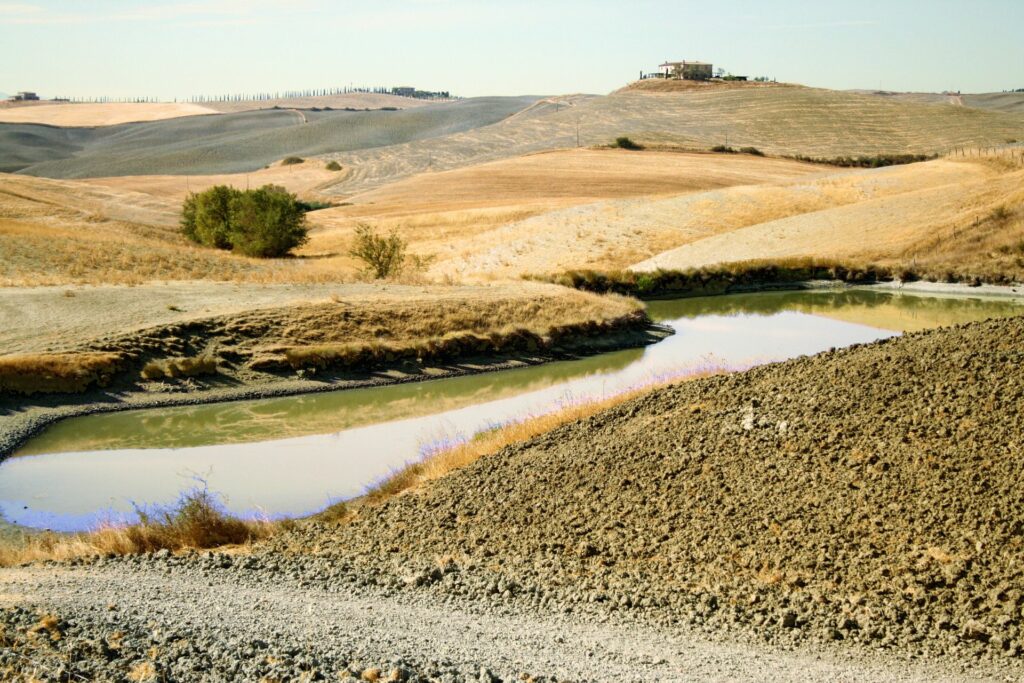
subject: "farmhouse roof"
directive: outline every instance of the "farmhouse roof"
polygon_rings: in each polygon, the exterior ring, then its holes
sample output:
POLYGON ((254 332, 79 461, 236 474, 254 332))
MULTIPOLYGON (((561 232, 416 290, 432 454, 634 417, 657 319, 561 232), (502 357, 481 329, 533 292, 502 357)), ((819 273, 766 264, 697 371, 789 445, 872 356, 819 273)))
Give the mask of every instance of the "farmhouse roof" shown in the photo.
POLYGON ((694 65, 711 66, 712 63, 700 61, 688 61, 684 60, 682 61, 670 62, 666 62, 658 66, 661 67, 674 66, 687 65, 694 65))

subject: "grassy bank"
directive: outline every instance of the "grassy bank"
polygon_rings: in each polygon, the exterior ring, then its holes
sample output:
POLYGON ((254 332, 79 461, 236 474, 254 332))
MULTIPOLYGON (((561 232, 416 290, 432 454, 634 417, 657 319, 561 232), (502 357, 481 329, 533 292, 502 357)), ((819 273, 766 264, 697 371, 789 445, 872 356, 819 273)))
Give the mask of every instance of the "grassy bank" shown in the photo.
POLYGON ((28 395, 39 393, 79 393, 93 386, 105 386, 121 368, 123 359, 119 353, 99 352, 70 353, 15 354, 0 356, 0 395, 8 394, 28 395))
POLYGON ((242 520, 227 513, 216 496, 204 488, 187 491, 173 507, 136 510, 140 520, 134 524, 106 524, 91 532, 68 534, 53 533, 25 534, 19 538, 4 538, 0 543, 0 566, 14 566, 25 563, 45 561, 63 561, 86 557, 128 555, 165 550, 173 552, 188 549, 202 549, 246 545, 268 537, 281 524, 264 521, 242 520))
MULTIPOLYGON (((121 392, 175 387, 192 393, 225 384, 256 386, 325 371, 363 374, 385 367, 419 372, 425 364, 446 363, 466 358, 490 358, 592 345, 591 338, 604 343, 609 335, 643 328, 650 324, 638 301, 616 296, 602 296, 546 285, 520 283, 485 287, 404 286, 390 283, 339 288, 328 297, 321 293, 316 300, 289 302, 287 292, 279 296, 286 305, 240 310, 228 314, 181 319, 185 313, 204 304, 202 299, 191 305, 146 306, 134 290, 105 292, 103 296, 49 297, 43 301, 49 318, 74 323, 64 341, 51 329, 43 342, 68 348, 63 353, 28 353, 0 356, 0 399, 15 408, 29 405, 26 395, 50 393, 71 394, 108 386, 121 392), (138 315, 106 326, 75 321, 96 305, 97 316, 117 306, 113 296, 123 296, 123 304, 144 307, 138 315), (96 340, 84 341, 83 324, 95 329, 96 340), (115 324, 134 331, 114 336, 108 333, 115 324)), ((38 343, 21 341, 31 351, 38 343)))
POLYGON ((533 280, 549 282, 593 293, 613 293, 641 298, 700 296, 722 294, 770 285, 783 285, 818 280, 857 284, 899 281, 910 282, 923 280, 931 282, 1010 285, 1018 281, 1017 273, 969 269, 959 270, 952 267, 924 267, 870 263, 857 264, 828 259, 808 258, 743 261, 683 270, 660 269, 648 272, 620 270, 605 271, 589 270, 572 270, 552 275, 530 276, 533 280))
POLYGON ((562 324, 531 326, 504 326, 489 332, 457 331, 437 336, 390 342, 347 342, 285 348, 283 353, 260 361, 259 369, 371 369, 402 361, 413 361, 420 363, 451 361, 459 358, 493 354, 549 351, 561 344, 646 326, 650 322, 644 311, 636 310, 613 318, 592 320, 562 324))

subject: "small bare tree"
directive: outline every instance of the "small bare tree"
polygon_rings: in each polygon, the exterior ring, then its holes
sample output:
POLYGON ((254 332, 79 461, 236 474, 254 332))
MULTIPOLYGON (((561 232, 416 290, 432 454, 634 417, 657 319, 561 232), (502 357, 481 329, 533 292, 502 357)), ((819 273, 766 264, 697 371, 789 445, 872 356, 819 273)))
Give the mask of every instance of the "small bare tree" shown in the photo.
POLYGON ((356 235, 354 244, 350 251, 350 255, 364 262, 367 267, 367 271, 377 279, 392 277, 399 275, 405 262, 407 243, 394 230, 386 236, 379 236, 370 225, 361 224, 356 227, 356 235))

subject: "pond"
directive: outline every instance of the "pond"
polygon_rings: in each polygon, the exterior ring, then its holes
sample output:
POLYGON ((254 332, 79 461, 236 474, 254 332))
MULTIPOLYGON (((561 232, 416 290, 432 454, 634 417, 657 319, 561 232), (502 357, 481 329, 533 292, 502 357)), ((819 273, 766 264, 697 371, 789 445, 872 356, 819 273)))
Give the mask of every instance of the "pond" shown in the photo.
POLYGON ((136 506, 167 505, 200 481, 222 496, 229 510, 241 515, 274 517, 310 514, 336 501, 358 496, 375 483, 435 447, 462 440, 498 425, 553 411, 570 403, 602 399, 637 387, 711 371, 729 371, 933 327, 1024 313, 1020 300, 935 296, 854 289, 835 291, 775 292, 653 302, 648 307, 653 319, 673 328, 675 334, 651 346, 523 368, 415 383, 250 401, 102 414, 66 420, 49 428, 0 465, 0 514, 9 522, 37 528, 80 531, 104 522, 132 521, 136 506))

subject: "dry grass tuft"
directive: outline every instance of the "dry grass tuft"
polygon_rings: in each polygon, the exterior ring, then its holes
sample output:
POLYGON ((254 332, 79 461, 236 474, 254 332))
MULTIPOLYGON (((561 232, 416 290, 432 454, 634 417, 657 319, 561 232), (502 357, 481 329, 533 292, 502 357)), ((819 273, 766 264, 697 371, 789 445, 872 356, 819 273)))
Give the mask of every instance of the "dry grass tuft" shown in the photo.
POLYGON ((29 395, 36 393, 81 392, 94 384, 104 386, 120 368, 122 356, 116 353, 92 352, 70 353, 21 354, 0 356, 0 393, 11 393, 29 395))
POLYGON ((64 534, 46 533, 30 536, 20 541, 8 541, 0 547, 0 566, 15 566, 26 563, 51 560, 62 561, 81 557, 136 554, 161 550, 209 549, 226 546, 247 545, 267 537, 273 532, 275 524, 265 521, 245 521, 229 515, 220 504, 215 495, 203 488, 185 492, 174 507, 157 508, 152 511, 138 510, 139 522, 131 525, 109 524, 91 532, 68 535, 64 534))
POLYGON ((170 358, 159 361, 151 361, 144 366, 141 372, 143 378, 149 380, 157 380, 167 378, 191 377, 216 374, 218 370, 218 362, 216 358, 208 355, 203 355, 195 357, 170 358))
POLYGON ((133 666, 126 677, 131 681, 138 683, 146 683, 157 679, 157 671, 153 663, 148 661, 143 661, 133 666))
POLYGON ((45 614, 40 617, 39 622, 30 629, 28 633, 37 634, 45 633, 53 642, 59 641, 63 636, 59 620, 55 615, 49 614, 45 614))

